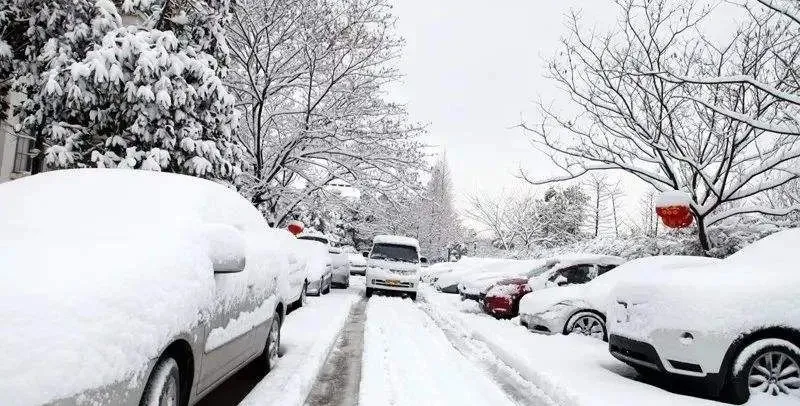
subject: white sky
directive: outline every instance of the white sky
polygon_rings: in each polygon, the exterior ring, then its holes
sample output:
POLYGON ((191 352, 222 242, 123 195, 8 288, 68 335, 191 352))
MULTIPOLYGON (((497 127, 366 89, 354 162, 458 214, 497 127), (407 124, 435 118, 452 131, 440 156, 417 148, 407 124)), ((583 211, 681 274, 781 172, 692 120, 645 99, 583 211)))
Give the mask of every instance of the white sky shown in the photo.
MULTIPOLYGON (((600 26, 613 23, 617 11, 611 0, 395 0, 395 14, 398 18, 398 30, 408 43, 399 67, 406 76, 403 83, 391 89, 392 97, 407 104, 412 120, 429 124, 428 142, 446 153, 453 177, 458 209, 466 207, 466 196, 478 193, 512 193, 529 187, 515 176, 521 166, 535 174, 548 175, 556 170, 547 157, 534 149, 520 129, 514 128, 524 117, 534 122, 536 111, 534 102, 540 98, 546 102, 564 97, 544 75, 546 59, 558 52, 559 38, 566 33, 563 23, 570 8, 580 11, 586 22, 600 26)), ((646 186, 635 180, 627 179, 625 203, 628 211, 632 212, 646 186)), ((720 21, 722 25, 731 26, 729 17, 720 21)))

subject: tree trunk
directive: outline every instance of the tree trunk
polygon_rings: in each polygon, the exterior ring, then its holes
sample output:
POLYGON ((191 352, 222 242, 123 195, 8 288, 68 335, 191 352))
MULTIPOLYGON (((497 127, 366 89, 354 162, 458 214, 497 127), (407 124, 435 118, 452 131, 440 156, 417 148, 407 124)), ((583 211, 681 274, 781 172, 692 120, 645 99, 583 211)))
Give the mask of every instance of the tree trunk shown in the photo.
POLYGON ((42 126, 38 125, 36 128, 36 132, 34 140, 34 150, 37 152, 35 156, 32 157, 31 164, 31 175, 35 175, 43 171, 45 166, 44 160, 45 138, 44 133, 42 130, 42 126))
POLYGON ((709 240, 704 222, 704 218, 698 216, 697 221, 698 236, 700 243, 701 247, 705 253, 710 249, 710 245, 709 240))

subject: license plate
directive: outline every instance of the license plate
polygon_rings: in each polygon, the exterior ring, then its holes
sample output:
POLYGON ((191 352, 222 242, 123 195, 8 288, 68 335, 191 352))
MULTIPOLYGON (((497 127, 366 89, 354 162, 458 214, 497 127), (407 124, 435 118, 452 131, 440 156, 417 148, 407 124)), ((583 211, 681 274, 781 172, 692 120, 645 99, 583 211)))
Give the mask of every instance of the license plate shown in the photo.
POLYGON ((396 280, 386 280, 386 283, 387 285, 396 286, 400 285, 400 281, 396 280))

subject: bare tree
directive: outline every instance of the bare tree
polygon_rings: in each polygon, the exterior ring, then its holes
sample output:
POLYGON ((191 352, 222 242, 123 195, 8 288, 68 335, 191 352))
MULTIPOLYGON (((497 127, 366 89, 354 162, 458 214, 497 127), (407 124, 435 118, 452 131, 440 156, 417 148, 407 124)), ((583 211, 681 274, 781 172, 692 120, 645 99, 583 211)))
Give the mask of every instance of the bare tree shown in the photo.
POLYGON ((336 180, 344 180, 355 188, 385 191, 388 197, 395 190, 411 190, 415 185, 411 180, 413 172, 424 169, 420 143, 416 140, 422 129, 409 123, 404 106, 388 102, 383 97, 384 86, 400 78, 392 63, 401 51, 403 43, 393 32, 394 19, 387 0, 356 0, 345 2, 319 2, 311 0, 244 0, 237 3, 231 25, 230 41, 235 64, 229 85, 236 91, 245 120, 238 135, 251 165, 242 189, 263 209, 272 223, 279 224, 301 203, 317 193, 325 193, 327 185, 336 180))
POLYGON ((590 199, 590 208, 589 219, 591 223, 593 237, 597 237, 601 231, 601 226, 605 227, 610 215, 607 206, 610 195, 610 185, 607 180, 607 176, 600 174, 592 173, 582 182, 584 189, 588 190, 588 194, 590 199))
POLYGON ((474 196, 469 196, 469 207, 464 211, 464 215, 468 218, 487 227, 493 234, 503 249, 509 249, 513 246, 513 242, 516 232, 514 225, 510 222, 509 214, 511 210, 509 206, 510 199, 505 196, 500 196, 493 198, 474 196))
POLYGON ((620 212, 619 205, 621 199, 625 194, 620 181, 618 181, 614 184, 609 186, 607 194, 610 201, 611 211, 611 216, 613 223, 613 227, 615 235, 618 239, 620 236, 620 212))
MULTIPOLYGON (((696 34, 699 24, 708 14, 707 10, 697 8, 693 1, 651 0, 616 0, 620 16, 617 28, 603 35, 584 29, 575 14, 569 21, 571 36, 563 40, 563 51, 549 65, 550 76, 567 92, 579 113, 566 117, 541 103, 543 120, 535 125, 525 124, 537 145, 548 153, 564 175, 535 180, 523 173, 527 180, 535 184, 572 179, 589 172, 622 169, 659 190, 684 190, 691 196, 700 244, 705 251, 711 248, 706 227, 736 214, 764 210, 742 203, 797 176, 790 163, 800 155, 797 132, 751 122, 748 117, 763 117, 773 121, 786 117, 777 102, 765 99, 767 95, 786 95, 777 91, 769 92, 751 83, 775 75, 788 77, 788 73, 762 68, 781 47, 796 48, 798 43, 788 44, 782 34, 758 24, 740 29, 729 42, 720 47, 696 34), (686 86, 698 72, 738 72, 739 81, 730 80, 731 87, 686 86)), ((792 208, 770 211, 771 215, 785 213, 792 208)))

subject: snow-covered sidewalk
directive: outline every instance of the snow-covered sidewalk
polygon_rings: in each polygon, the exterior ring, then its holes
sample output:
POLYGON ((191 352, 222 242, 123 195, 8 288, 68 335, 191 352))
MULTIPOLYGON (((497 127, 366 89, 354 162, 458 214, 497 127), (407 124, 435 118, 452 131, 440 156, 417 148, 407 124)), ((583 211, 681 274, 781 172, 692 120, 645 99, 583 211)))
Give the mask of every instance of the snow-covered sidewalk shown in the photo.
POLYGON ((633 369, 613 358, 608 352, 606 343, 588 337, 562 336, 546 336, 533 334, 515 321, 497 320, 479 312, 476 302, 461 302, 457 295, 442 294, 429 287, 424 287, 424 297, 430 314, 438 322, 445 322, 454 329, 461 330, 462 335, 486 344, 496 356, 541 390, 559 405, 610 405, 625 406, 722 405, 722 403, 673 393, 633 379, 637 374, 633 369))
POLYGON ((444 333, 428 315, 415 303, 408 299, 374 296, 367 305, 362 374, 359 402, 361 406, 404 405, 514 405, 500 387, 491 380, 487 374, 460 354, 453 346, 444 333))
POLYGON ((333 290, 330 294, 317 298, 309 298, 307 305, 289 314, 282 330, 281 357, 277 367, 266 376, 239 405, 300 405, 304 403, 342 328, 346 321, 352 306, 363 297, 363 278, 351 278, 351 287, 346 290, 333 290))

